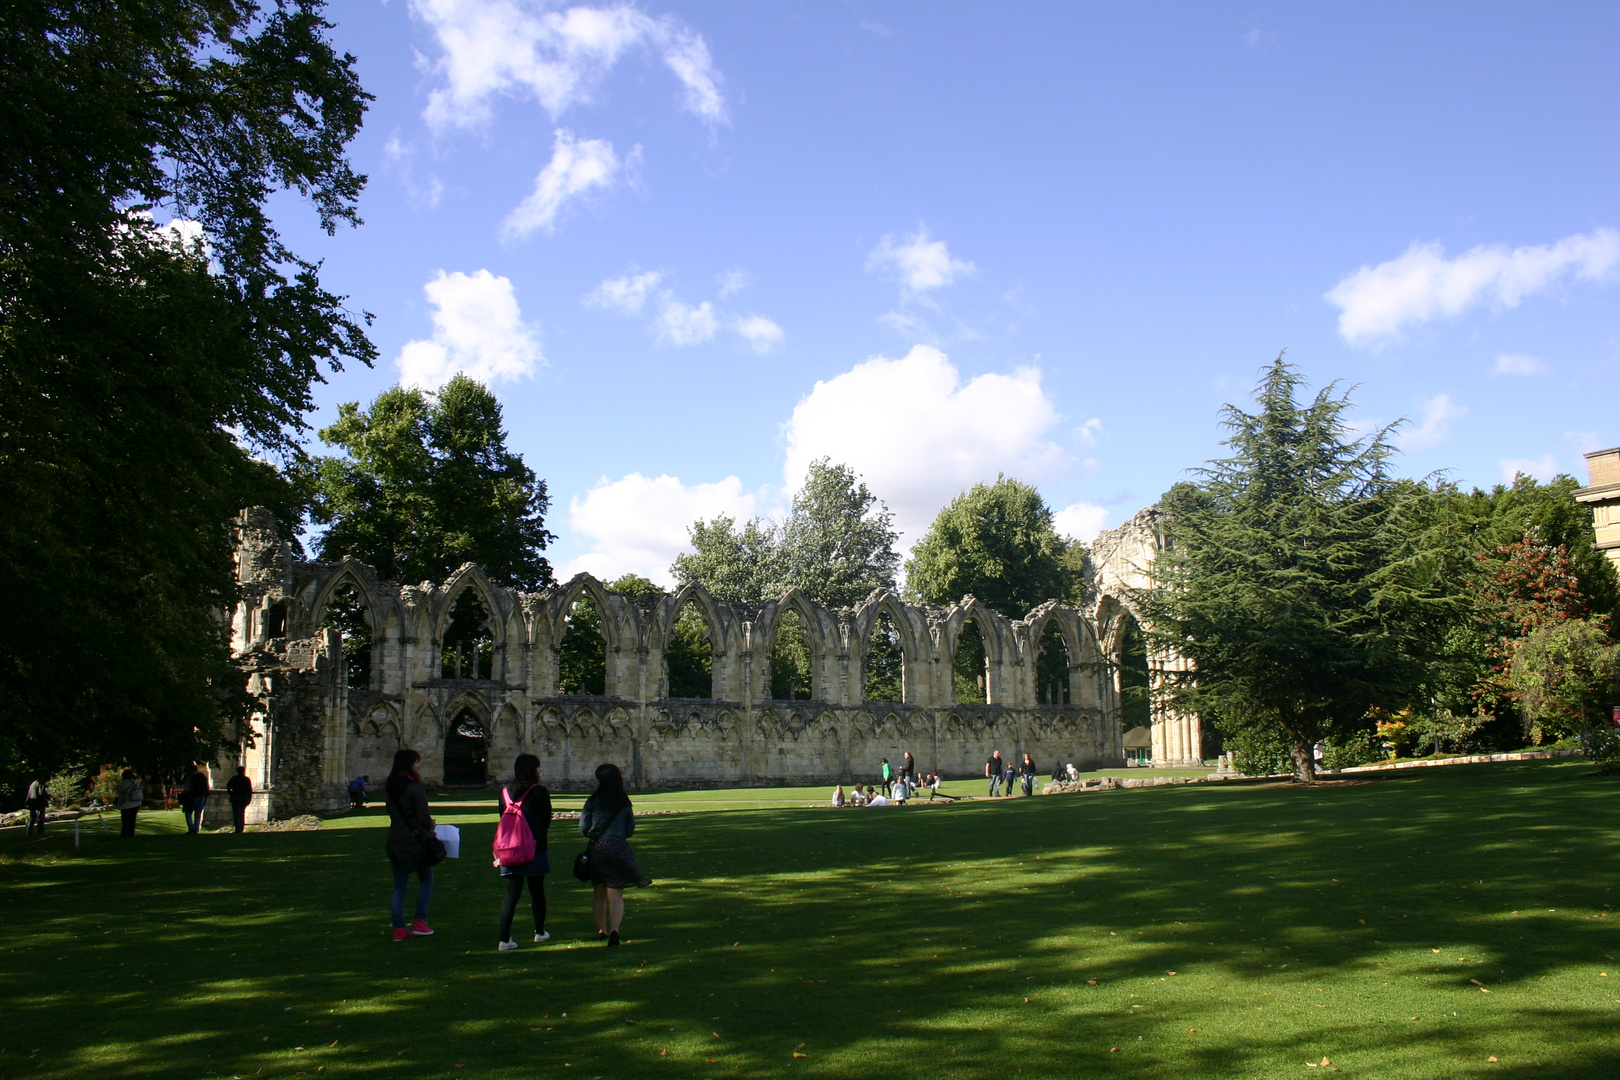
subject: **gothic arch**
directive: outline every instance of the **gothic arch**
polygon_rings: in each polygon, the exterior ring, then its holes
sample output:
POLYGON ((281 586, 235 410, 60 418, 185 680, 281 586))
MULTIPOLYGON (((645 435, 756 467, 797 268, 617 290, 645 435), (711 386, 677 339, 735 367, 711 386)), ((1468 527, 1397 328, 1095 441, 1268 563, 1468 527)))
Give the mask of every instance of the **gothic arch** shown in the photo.
POLYGON ((357 592, 366 611, 367 622, 374 636, 385 629, 392 612, 385 610, 386 600, 371 566, 345 555, 336 565, 335 571, 316 587, 307 608, 307 616, 311 631, 318 630, 327 607, 335 593, 345 585, 352 586, 357 592))
POLYGON ((820 615, 824 610, 812 603, 795 587, 789 587, 776 598, 765 603, 756 624, 757 632, 756 649, 766 654, 774 647, 777 631, 783 614, 791 610, 798 614, 803 623, 811 645, 813 662, 819 663, 836 650, 833 643, 827 640, 826 627, 820 615))
POLYGON ((997 621, 997 615, 974 596, 969 595, 951 606, 944 623, 944 651, 953 658, 966 620, 973 618, 977 623, 985 645, 987 656, 991 664, 997 664, 1005 660, 1002 628, 997 621))
MULTIPOLYGON (((596 607, 600 623, 600 631, 609 652, 625 646, 623 628, 609 599, 610 595, 600 581, 590 574, 581 572, 562 585, 547 601, 546 610, 554 646, 560 643, 567 615, 583 593, 596 607)), ((632 641, 629 647, 635 647, 632 641)))
POLYGON ((433 624, 433 637, 436 642, 441 642, 450 622, 455 605, 464 591, 472 588, 487 613, 492 638, 498 650, 505 644, 507 637, 507 622, 503 605, 496 589, 490 584, 481 567, 467 562, 451 575, 443 587, 437 603, 433 624))

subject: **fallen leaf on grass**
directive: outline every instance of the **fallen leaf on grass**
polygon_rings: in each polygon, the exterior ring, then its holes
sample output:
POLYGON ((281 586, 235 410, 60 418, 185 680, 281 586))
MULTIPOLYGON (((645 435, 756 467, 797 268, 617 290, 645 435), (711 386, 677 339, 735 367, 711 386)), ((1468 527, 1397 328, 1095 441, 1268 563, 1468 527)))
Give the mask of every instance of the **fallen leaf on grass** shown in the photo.
POLYGON ((1437 954, 1441 952, 1441 950, 1436 948, 1437 949, 1431 949, 1431 952, 1437 954))
POLYGON ((668 1056, 668 1049, 663 1049, 659 1051, 659 1056, 668 1056))
POLYGON ((329 1044, 329 1048, 338 1046, 338 1040, 334 1040, 334 1043, 329 1044))
POLYGON ((1487 1060, 1489 1064, 1490 1063, 1498 1063, 1498 1058, 1494 1056, 1490 1056, 1487 1060))
POLYGON ((795 1049, 799 1050, 803 1050, 807 1049, 807 1043, 800 1043, 795 1049))
POLYGON ((1111 1053, 1115 1052, 1119 1052, 1120 1048, 1116 1046, 1117 1047, 1111 1047, 1110 1050, 1111 1053))
POLYGON ((800 1059, 804 1059, 808 1057, 808 1055, 801 1052, 795 1051, 792 1055, 793 1058, 800 1059))
POLYGON ((1197 1029, 1193 1028, 1189 1028, 1187 1033, 1195 1033, 1197 1029))
POLYGON ((1481 992, 1490 993, 1491 991, 1487 988, 1478 979, 1471 979, 1470 982, 1478 986, 1481 992))
POLYGON ((1097 986, 1099 981, 1095 979, 1087 979, 1087 986, 1097 986))

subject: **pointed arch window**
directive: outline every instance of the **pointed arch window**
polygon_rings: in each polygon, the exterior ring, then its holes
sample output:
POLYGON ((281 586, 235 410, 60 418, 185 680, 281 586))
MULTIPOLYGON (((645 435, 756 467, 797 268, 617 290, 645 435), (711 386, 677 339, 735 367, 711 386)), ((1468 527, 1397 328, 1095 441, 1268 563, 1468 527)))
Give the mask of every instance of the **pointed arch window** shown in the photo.
POLYGON ((474 589, 466 587, 457 598, 443 636, 443 647, 441 653, 441 677, 447 679, 466 680, 494 680, 495 647, 492 617, 474 589))
POLYGON ((688 600, 672 625, 665 653, 668 698, 709 699, 713 698, 713 661, 712 630, 699 604, 688 600))

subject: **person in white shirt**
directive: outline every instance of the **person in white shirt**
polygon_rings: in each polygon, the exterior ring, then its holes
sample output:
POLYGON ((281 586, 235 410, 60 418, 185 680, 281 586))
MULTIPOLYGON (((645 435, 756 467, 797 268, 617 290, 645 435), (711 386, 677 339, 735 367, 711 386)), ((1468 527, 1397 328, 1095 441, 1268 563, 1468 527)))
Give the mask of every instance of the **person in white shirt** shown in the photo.
POLYGON ((891 801, 880 793, 876 793, 872 798, 867 805, 871 807, 890 806, 891 801))
POLYGON ((846 804, 846 799, 842 784, 836 786, 832 797, 831 804, 834 807, 844 807, 846 804))

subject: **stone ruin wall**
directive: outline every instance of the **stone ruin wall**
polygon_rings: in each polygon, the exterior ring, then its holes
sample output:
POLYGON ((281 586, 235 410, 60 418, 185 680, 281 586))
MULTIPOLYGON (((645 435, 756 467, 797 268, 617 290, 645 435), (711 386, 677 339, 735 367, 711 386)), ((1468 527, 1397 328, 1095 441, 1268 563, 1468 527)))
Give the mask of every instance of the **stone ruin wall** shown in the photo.
MULTIPOLYGON (((1088 585, 1085 608, 1098 632, 1101 652, 1116 659, 1120 654, 1126 614, 1144 623, 1132 597, 1152 586, 1151 571, 1158 554, 1167 547, 1163 511, 1151 506, 1115 529, 1098 534, 1088 551, 1088 585)), ((1203 764, 1201 717, 1171 709, 1154 693, 1151 711, 1152 762, 1161 766, 1182 766, 1203 764)), ((1149 642, 1148 659, 1150 686, 1161 687, 1169 673, 1191 670, 1189 661, 1173 652, 1153 647, 1149 642)))
POLYGON ((968 597, 944 609, 908 603, 881 589, 851 610, 812 603, 794 589, 757 605, 719 603, 697 582, 654 598, 611 593, 588 574, 534 595, 492 585, 472 563, 439 584, 402 585, 378 579, 370 566, 351 559, 329 564, 295 561, 268 511, 254 507, 235 520, 241 601, 232 616, 233 649, 259 705, 233 759, 219 762, 218 778, 245 764, 259 792, 250 820, 343 808, 348 777, 386 775, 394 750, 405 745, 421 751, 424 781, 441 783, 450 724, 466 710, 487 732, 490 783, 503 779, 520 751, 540 756, 544 781, 556 790, 586 789, 599 762, 615 761, 637 788, 873 782, 882 756, 895 763, 909 749, 922 770, 937 768, 946 778, 979 776, 992 749, 1011 757, 1028 751, 1047 773, 1057 761, 1091 769, 1124 764, 1109 634, 1117 641, 1118 591, 1133 555, 1143 555, 1136 521, 1099 538, 1093 552, 1105 554, 1084 610, 1048 602, 1015 621, 968 597), (558 695, 559 646, 572 605, 586 596, 595 602, 606 647, 605 695, 558 695), (458 597, 473 589, 491 617, 495 664, 489 679, 443 678, 441 640, 458 597), (669 699, 664 649, 678 615, 690 603, 705 617, 713 652, 712 699, 669 699), (320 625, 329 599, 342 586, 352 587, 365 605, 372 635, 371 689, 349 689, 339 633, 320 625), (811 641, 810 701, 771 700, 768 661, 780 617, 797 611, 811 641), (869 634, 886 611, 902 639, 904 702, 865 701, 864 657, 869 634), (964 624, 971 619, 980 627, 987 657, 987 702, 955 702, 951 661, 964 624), (1060 627, 1069 654, 1069 705, 1038 704, 1035 652, 1049 622, 1060 627))

